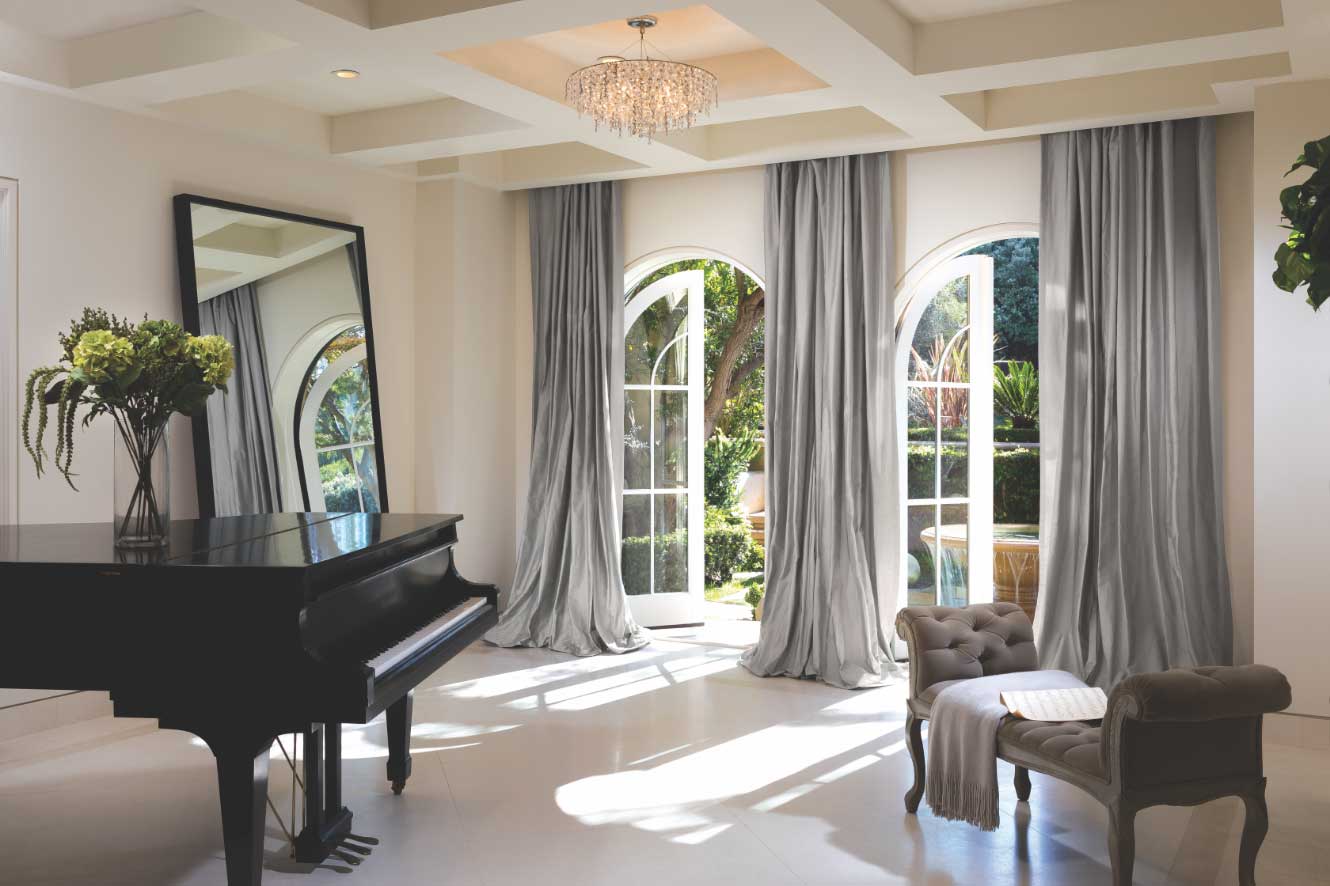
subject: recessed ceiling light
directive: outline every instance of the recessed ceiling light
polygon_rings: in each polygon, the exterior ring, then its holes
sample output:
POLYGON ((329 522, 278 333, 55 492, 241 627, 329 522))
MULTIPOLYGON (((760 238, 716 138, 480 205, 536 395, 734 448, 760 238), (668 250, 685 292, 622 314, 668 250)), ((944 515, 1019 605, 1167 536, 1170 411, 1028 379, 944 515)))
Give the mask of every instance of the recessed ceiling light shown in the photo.
POLYGON ((342 79, 354 79, 360 77, 360 72, 356 70, 347 68, 337 69, 331 72, 335 76, 342 79))

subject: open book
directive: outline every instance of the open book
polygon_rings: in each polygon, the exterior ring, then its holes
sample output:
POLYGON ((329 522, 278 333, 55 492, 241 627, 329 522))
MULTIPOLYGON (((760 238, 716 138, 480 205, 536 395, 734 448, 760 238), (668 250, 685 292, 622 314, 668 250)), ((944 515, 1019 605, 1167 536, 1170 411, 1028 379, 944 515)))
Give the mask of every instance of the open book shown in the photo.
POLYGON ((1105 715, 1107 699, 1103 689, 1096 687, 1016 691, 1005 691, 1001 693, 1001 701, 1013 715, 1024 719, 1055 722, 1102 719, 1105 715))

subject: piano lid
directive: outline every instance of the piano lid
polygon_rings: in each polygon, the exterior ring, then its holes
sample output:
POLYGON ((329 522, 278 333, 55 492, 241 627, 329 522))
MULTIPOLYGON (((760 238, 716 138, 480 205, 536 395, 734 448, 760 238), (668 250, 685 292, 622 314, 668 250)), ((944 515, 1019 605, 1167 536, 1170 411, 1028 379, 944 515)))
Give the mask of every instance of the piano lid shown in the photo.
POLYGON ((386 513, 277 513, 171 521, 169 546, 159 551, 119 551, 114 548, 112 523, 37 524, 0 526, 0 563, 30 564, 137 565, 241 566, 267 568, 302 568, 449 526, 461 521, 461 515, 425 515, 386 513))

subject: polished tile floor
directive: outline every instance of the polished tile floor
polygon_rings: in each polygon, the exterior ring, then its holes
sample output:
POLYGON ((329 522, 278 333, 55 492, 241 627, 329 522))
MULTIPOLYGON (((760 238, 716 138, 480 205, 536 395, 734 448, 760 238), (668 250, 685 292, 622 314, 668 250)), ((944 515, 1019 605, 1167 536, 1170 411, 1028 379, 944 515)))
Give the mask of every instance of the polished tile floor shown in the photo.
MULTIPOLYGON (((382 776, 385 754, 382 723, 346 729, 347 801, 356 813, 356 831, 381 837, 382 845, 352 874, 339 864, 312 870, 289 863, 277 820, 270 815, 266 883, 384 886, 395 884, 639 886, 690 884, 1107 884, 1104 817, 1100 807, 1073 789, 1035 775, 1032 805, 1019 809, 1003 765, 1002 825, 995 834, 902 811, 911 768, 903 743, 903 686, 851 693, 804 681, 754 678, 735 665, 741 648, 756 637, 753 623, 731 622, 658 633, 654 645, 630 656, 578 660, 545 652, 476 646, 454 660, 416 693, 413 776, 403 797, 392 797, 382 776)), ((198 742, 181 733, 152 731, 0 765, 0 884, 224 884, 212 758, 198 742)), ((1271 745, 1267 752, 1272 828, 1258 867, 1262 885, 1330 883, 1330 753, 1271 745)), ((1193 809, 1155 809, 1138 817, 1137 883, 1235 883, 1240 803, 1226 800, 1193 809)), ((278 809, 289 808, 290 776, 275 759, 271 795, 278 809)))

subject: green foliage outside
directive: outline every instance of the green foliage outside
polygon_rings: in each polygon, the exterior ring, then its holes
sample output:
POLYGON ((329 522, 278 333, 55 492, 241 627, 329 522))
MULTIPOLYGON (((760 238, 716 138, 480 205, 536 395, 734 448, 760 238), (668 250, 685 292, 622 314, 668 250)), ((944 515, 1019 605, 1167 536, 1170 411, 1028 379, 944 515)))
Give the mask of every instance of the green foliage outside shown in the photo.
POLYGON ((751 534, 751 524, 736 510, 724 510, 708 506, 705 521, 705 575, 707 585, 725 584, 732 578, 735 572, 741 570, 748 561, 751 549, 755 546, 751 534))
POLYGON ((1018 448, 998 450, 994 452, 994 522, 998 524, 1039 524, 1040 476, 1039 451, 1035 449, 1018 448))
POLYGON ((1015 238, 995 241, 972 249, 966 254, 991 256, 994 261, 994 329, 1000 359, 1028 361, 1038 366, 1038 284, 1039 242, 1037 238, 1015 238))
POLYGON ((1287 187, 1280 194, 1282 216, 1287 222, 1288 237, 1274 255, 1277 267, 1272 278, 1278 287, 1291 293, 1306 284, 1308 303, 1316 310, 1330 297, 1330 214, 1325 211, 1330 199, 1330 135, 1317 141, 1309 142, 1286 175, 1303 168, 1313 169, 1312 174, 1300 184, 1287 187))
MULTIPOLYGON (((682 531, 656 536, 655 552, 657 590, 683 591, 687 589, 687 531, 682 531)), ((625 590, 629 595, 650 594, 651 538, 646 536, 623 538, 621 564, 625 590)))
POLYGON ((1021 361, 1013 361, 1008 363, 1005 369, 1000 365, 994 365, 994 406, 997 412, 1009 418, 1014 428, 1023 429, 1035 429, 1039 419, 1039 377, 1032 363, 1021 361))
MULTIPOLYGON (((1018 448, 994 450, 994 523, 1039 523, 1039 454, 1037 449, 1018 448)), ((943 445, 943 496, 960 496, 966 495, 967 451, 965 447, 943 445)), ((910 490, 931 489, 933 485, 934 461, 932 446, 910 444, 907 449, 907 476, 910 490)))
POLYGON ((705 442, 705 497, 709 509, 713 508, 728 512, 738 512, 739 502, 738 477, 747 468, 760 449, 760 443, 750 429, 744 428, 738 436, 732 437, 720 430, 705 442))

